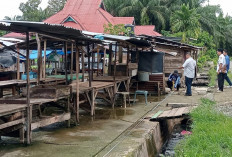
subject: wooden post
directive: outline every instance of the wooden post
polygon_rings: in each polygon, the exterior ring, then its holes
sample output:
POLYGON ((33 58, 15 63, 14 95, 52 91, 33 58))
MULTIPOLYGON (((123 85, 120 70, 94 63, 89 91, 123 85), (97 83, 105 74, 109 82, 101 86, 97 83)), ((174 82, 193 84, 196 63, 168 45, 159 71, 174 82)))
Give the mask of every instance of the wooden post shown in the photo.
POLYGON ((129 76, 129 60, 130 52, 130 48, 128 46, 127 55, 127 76, 129 76))
POLYGON ((123 50, 121 45, 120 47, 119 45, 119 63, 122 63, 123 61, 123 51, 121 50, 123 50))
POLYGON ((32 133, 31 130, 32 113, 32 107, 30 105, 30 86, 29 71, 29 61, 30 63, 29 54, 30 56, 29 47, 29 32, 26 32, 26 45, 27 49, 26 54, 26 60, 27 66, 26 64, 27 80, 27 144, 31 144, 31 136, 32 138, 31 133, 32 133))
POLYGON ((83 50, 82 51, 81 57, 82 63, 82 82, 84 82, 85 76, 85 67, 84 54, 85 54, 83 50))
POLYGON ((94 95, 95 91, 93 88, 91 91, 91 116, 94 116, 95 112, 95 99, 94 95))
POLYGON ((76 122, 80 123, 79 122, 79 77, 78 79, 79 75, 79 50, 77 46, 76 49, 76 122))
POLYGON ((57 75, 57 62, 55 62, 55 75, 57 75))
POLYGON ((42 61, 42 57, 41 46, 41 41, 40 41, 38 33, 36 33, 37 48, 38 53, 37 56, 37 84, 39 85, 40 84, 41 74, 42 76, 41 72, 42 68, 41 70, 42 61))
POLYGON ((111 76, 112 76, 112 71, 111 67, 112 63, 112 44, 110 44, 109 47, 109 57, 108 70, 108 75, 111 76))
POLYGON ((116 41, 115 48, 115 54, 114 67, 114 83, 116 83, 116 77, 115 79, 116 75, 116 69, 117 55, 117 43, 116 41))
POLYGON ((104 49, 104 53, 103 66, 103 77, 105 74, 105 65, 106 53, 106 48, 104 49))
POLYGON ((97 47, 97 76, 99 76, 99 53, 100 49, 98 45, 97 47))
POLYGON ((93 81, 93 77, 94 67, 95 57, 95 53, 93 52, 94 48, 94 44, 93 42, 92 49, 92 59, 91 72, 91 81, 93 81))
POLYGON ((45 80, 46 76, 46 54, 47 44, 47 40, 44 40, 44 55, 43 62, 44 60, 43 64, 44 62, 43 67, 43 76, 45 80))
POLYGON ((20 50, 18 46, 19 45, 16 46, 18 54, 17 55, 17 80, 20 80, 20 57, 19 52, 20 54, 20 50))
MULTIPOLYGON (((73 61, 74 57, 73 55, 74 51, 73 53, 74 49, 73 46, 74 48, 73 42, 71 45, 71 77, 70 81, 74 80, 73 79, 73 61)), ((77 51, 76 54, 77 56, 77 51)), ((78 79, 77 77, 76 79, 78 79)))
POLYGON ((91 81, 92 79, 91 78, 91 74, 90 69, 91 71, 90 64, 90 54, 91 56, 89 48, 89 44, 88 42, 87 47, 88 61, 88 68, 89 82, 89 87, 92 87, 91 81))
POLYGON ((65 75, 66 85, 68 85, 68 78, 67 67, 68 69, 67 64, 67 42, 65 42, 64 46, 64 50, 65 54, 64 52, 65 56, 65 75))

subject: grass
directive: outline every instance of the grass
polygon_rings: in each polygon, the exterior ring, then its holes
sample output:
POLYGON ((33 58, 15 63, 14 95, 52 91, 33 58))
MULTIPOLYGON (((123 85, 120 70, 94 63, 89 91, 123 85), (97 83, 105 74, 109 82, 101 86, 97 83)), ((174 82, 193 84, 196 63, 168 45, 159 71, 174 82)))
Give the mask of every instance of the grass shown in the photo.
POLYGON ((209 83, 209 87, 215 86, 217 82, 217 73, 215 69, 213 68, 212 67, 209 71, 210 82, 209 83))
POLYGON ((181 157, 232 157, 232 118, 228 117, 223 114, 218 112, 214 108, 215 104, 216 103, 206 99, 202 99, 202 104, 197 108, 190 114, 193 120, 192 129, 193 134, 189 136, 179 144, 177 146, 175 152, 176 152, 176 156, 181 157))

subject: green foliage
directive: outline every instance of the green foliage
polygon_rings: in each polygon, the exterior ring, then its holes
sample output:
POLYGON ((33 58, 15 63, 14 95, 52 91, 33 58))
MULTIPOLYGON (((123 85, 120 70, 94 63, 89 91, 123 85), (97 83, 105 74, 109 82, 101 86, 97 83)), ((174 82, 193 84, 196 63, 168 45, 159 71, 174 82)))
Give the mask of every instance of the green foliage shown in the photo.
POLYGON ((202 104, 191 113, 190 115, 193 120, 192 129, 193 134, 188 137, 179 144, 176 148, 175 152, 176 152, 175 156, 182 157, 193 157, 197 156, 202 157, 207 157, 211 156, 220 157, 227 157, 232 156, 232 141, 231 137, 232 133, 232 118, 227 116, 215 110, 215 103, 207 99, 202 99, 202 104))
POLYGON ((107 26, 105 23, 104 28, 104 33, 110 34, 113 35, 119 35, 130 36, 130 34, 134 34, 134 33, 131 29, 130 27, 125 28, 125 26, 126 25, 122 24, 113 25, 110 23, 109 22, 107 26))
POLYGON ((188 41, 188 38, 198 38, 198 36, 200 32, 200 25, 199 20, 200 16, 201 15, 197 14, 196 9, 190 9, 188 5, 183 4, 181 8, 181 10, 177 10, 171 17, 171 25, 172 25, 171 29, 173 33, 182 33, 182 41, 184 42, 188 41))
POLYGON ((8 32, 4 31, 0 31, 0 37, 6 34, 8 32))
POLYGON ((48 3, 48 7, 46 9, 48 12, 48 17, 55 14, 61 10, 62 10, 67 0, 49 0, 48 3))
POLYGON ((215 69, 213 68, 209 70, 209 74, 210 80, 209 85, 210 87, 214 87, 215 86, 217 81, 216 82, 217 78, 217 73, 215 69))

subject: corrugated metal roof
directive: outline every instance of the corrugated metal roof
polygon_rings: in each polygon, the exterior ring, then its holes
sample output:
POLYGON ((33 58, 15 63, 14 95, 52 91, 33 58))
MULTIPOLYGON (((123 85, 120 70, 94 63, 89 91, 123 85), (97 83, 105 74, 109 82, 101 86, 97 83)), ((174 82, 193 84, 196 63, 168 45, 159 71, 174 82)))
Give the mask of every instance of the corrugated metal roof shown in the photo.
POLYGON ((69 39, 74 40, 78 39, 84 41, 100 42, 100 40, 84 36, 80 30, 75 29, 71 27, 67 27, 63 25, 57 24, 50 24, 41 22, 37 22, 19 21, 0 21, 0 29, 2 30, 6 30, 16 32, 28 32, 26 31, 49 35, 56 37, 69 39))

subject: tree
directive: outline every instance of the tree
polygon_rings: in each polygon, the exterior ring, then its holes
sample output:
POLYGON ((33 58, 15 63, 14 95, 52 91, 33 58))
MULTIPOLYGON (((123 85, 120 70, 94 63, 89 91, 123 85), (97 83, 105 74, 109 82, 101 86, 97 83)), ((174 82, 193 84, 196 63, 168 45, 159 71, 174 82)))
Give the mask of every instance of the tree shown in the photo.
POLYGON ((26 21, 44 21, 42 20, 46 19, 47 15, 44 13, 47 13, 43 11, 39 6, 41 4, 41 0, 29 0, 25 3, 20 3, 19 9, 22 11, 23 15, 22 14, 22 19, 26 21))
POLYGON ((46 8, 48 12, 49 17, 50 16, 55 14, 64 8, 64 6, 67 0, 49 0, 48 3, 48 7, 46 8))
POLYGON ((18 15, 16 15, 12 17, 6 16, 5 15, 4 20, 14 21, 18 21, 22 20, 22 16, 18 15))
POLYGON ((196 9, 189 9, 189 6, 184 4, 183 4, 181 8, 181 10, 176 11, 171 17, 171 25, 172 25, 171 29, 173 33, 177 33, 182 34, 182 41, 185 42, 189 39, 187 38, 197 38, 199 34, 200 30, 200 25, 199 20, 200 16, 201 15, 197 14, 196 9))
POLYGON ((135 34, 134 33, 131 29, 130 27, 126 28, 125 28, 124 24, 121 24, 113 25, 110 23, 109 22, 107 26, 105 23, 104 28, 104 33, 107 33, 113 35, 119 35, 130 36, 131 34, 135 34))
POLYGON ((144 25, 155 24, 157 29, 160 30, 165 28, 166 24, 166 13, 168 12, 166 6, 162 4, 160 0, 130 0, 127 2, 125 2, 125 4, 118 13, 122 16, 134 16, 136 24, 144 25))

